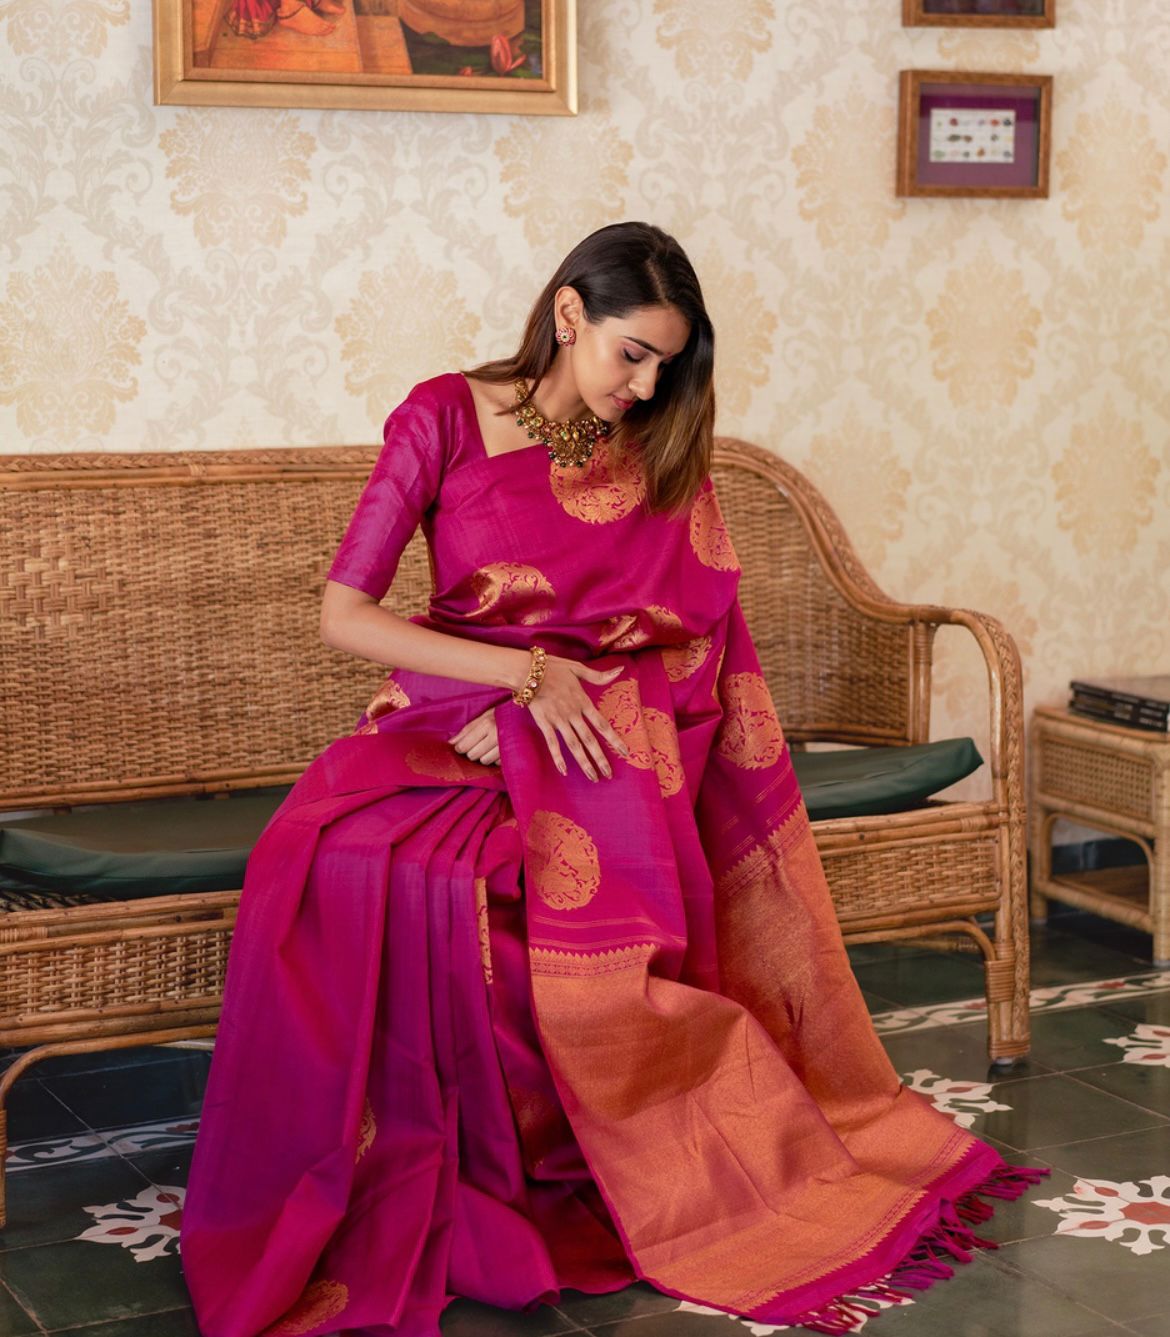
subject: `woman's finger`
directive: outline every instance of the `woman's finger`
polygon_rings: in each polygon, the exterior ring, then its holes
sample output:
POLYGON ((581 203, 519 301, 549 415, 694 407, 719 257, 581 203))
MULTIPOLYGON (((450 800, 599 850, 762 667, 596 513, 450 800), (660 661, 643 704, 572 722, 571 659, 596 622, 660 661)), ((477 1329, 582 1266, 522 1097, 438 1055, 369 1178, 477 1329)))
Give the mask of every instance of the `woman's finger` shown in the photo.
POLYGON ((567 768, 563 758, 555 731, 545 721, 542 717, 534 714, 538 726, 546 741, 555 764, 562 776, 567 775, 567 768))
POLYGON ((623 739, 617 735, 609 721, 591 704, 582 711, 585 717, 593 727, 617 753, 625 758, 630 757, 630 749, 623 739))
POLYGON ((582 664, 575 664, 575 670, 579 676, 593 683, 600 685, 609 684, 624 671, 624 666, 620 665, 608 670, 598 670, 582 664))
POLYGON ((497 743, 490 748, 479 760, 483 765, 496 765, 500 764, 500 751, 497 743))
POLYGON ((593 765, 574 729, 571 721, 566 721, 558 726, 561 735, 573 756, 578 762, 586 776, 592 781, 596 781, 598 777, 593 765))
POLYGON ((612 769, 601 745, 586 721, 582 716, 571 721, 573 727, 582 744, 592 760, 597 772, 603 774, 607 778, 612 778, 612 769))

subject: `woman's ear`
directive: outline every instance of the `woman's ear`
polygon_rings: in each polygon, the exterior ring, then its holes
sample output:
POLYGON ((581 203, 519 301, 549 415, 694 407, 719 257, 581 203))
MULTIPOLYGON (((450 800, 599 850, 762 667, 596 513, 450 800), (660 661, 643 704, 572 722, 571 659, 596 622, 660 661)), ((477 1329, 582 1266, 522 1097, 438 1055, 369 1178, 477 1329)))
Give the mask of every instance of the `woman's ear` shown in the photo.
POLYGON ((554 297, 554 311, 557 324, 568 324, 575 328, 580 325, 583 314, 583 303, 579 293, 575 288, 569 285, 565 285, 558 289, 554 297))

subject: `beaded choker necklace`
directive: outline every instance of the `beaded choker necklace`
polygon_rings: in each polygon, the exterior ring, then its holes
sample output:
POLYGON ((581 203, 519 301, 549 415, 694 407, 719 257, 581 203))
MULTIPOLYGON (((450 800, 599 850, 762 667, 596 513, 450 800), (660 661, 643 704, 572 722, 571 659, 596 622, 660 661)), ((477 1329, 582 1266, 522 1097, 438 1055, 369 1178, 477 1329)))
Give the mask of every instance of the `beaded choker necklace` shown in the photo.
MULTIPOLYGON (((536 409, 534 403, 530 401, 517 409, 515 422, 526 430, 528 437, 547 447, 548 457, 560 466, 571 465, 582 468, 591 457, 595 442, 609 433, 609 424, 591 412, 577 419, 560 422, 547 419, 536 409)), ((515 383, 517 406, 529 391, 523 379, 515 383)))

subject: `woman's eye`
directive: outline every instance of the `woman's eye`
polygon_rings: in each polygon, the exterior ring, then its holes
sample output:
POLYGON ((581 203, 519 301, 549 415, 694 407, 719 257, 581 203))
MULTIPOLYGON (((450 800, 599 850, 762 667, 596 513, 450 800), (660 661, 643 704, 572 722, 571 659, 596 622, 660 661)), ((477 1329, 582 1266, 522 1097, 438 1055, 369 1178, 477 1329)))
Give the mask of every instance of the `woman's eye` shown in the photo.
POLYGON ((639 363, 644 359, 640 357, 635 357, 630 354, 628 350, 623 350, 623 356, 627 361, 635 364, 639 363))

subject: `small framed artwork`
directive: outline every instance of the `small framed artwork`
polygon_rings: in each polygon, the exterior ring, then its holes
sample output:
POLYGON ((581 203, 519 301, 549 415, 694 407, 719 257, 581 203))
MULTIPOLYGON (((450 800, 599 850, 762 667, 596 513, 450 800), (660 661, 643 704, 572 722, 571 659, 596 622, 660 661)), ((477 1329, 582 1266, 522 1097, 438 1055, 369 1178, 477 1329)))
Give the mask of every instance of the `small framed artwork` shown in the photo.
POLYGON ((903 22, 905 26, 968 26, 1039 28, 1055 26, 1055 0, 903 0, 903 22))
POLYGON ((992 196, 1031 198, 1048 197, 1051 129, 1052 76, 1045 75, 903 70, 900 77, 897 189, 898 196, 992 196))
POLYGON ((169 104, 570 115, 576 114, 575 0, 154 0, 154 95, 156 105, 169 104))

